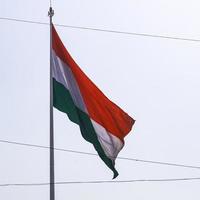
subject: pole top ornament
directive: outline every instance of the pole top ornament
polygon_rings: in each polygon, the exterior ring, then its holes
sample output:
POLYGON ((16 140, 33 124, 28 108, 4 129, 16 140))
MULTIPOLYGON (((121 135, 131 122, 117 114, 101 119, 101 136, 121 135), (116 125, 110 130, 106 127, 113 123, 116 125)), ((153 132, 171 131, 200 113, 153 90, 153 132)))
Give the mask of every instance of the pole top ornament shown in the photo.
POLYGON ((54 15, 54 9, 53 11, 52 7, 50 7, 48 12, 48 16, 51 17, 55 16, 54 15))

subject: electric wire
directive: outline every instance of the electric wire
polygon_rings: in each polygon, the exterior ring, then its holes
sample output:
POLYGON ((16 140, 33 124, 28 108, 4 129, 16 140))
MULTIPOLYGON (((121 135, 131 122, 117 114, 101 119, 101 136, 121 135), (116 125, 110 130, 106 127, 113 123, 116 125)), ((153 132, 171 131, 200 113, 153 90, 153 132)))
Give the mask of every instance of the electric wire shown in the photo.
MULTIPOLYGON (((132 158, 124 157, 120 157, 120 156, 116 159, 123 160, 132 161, 146 163, 162 165, 172 166, 177 167, 189 168, 196 169, 200 169, 200 166, 196 166, 188 165, 173 163, 157 161, 147 160, 132 158)), ((37 148, 49 149, 51 148, 46 146, 40 145, 32 144, 17 142, 13 141, 3 140, 0 139, 0 142, 3 143, 12 144, 16 145, 32 147, 37 148)), ((86 155, 94 156, 98 156, 98 154, 87 152, 73 150, 60 148, 54 148, 54 150, 59 151, 61 151, 71 153, 86 155)))
MULTIPOLYGON (((132 32, 122 31, 114 30, 104 29, 96 28, 81 26, 77 26, 61 24, 53 24, 56 26, 61 27, 74 29, 87 30, 91 31, 102 32, 118 34, 128 35, 137 36, 146 37, 157 38, 164 39, 177 40, 193 42, 200 42, 200 39, 187 38, 162 35, 151 34, 143 33, 132 32)), ((25 23, 35 24, 44 25, 49 25, 49 23, 36 21, 28 20, 13 18, 4 17, 0 17, 0 20, 4 20, 20 22, 25 23)))
POLYGON ((45 182, 35 183, 12 183, 0 184, 0 187, 16 187, 33 186, 45 186, 53 184, 57 185, 82 184, 112 184, 127 183, 144 182, 170 182, 187 181, 199 181, 200 179, 200 177, 190 177, 188 178, 180 178, 162 179, 143 179, 125 180, 115 180, 109 181, 105 180, 93 181, 71 181, 61 182, 49 183, 45 182))
MULTIPOLYGON (((161 35, 150 34, 142 33, 130 32, 113 30, 103 29, 88 27, 80 26, 76 26, 60 24, 55 24, 55 26, 57 26, 74 29, 78 29, 94 31, 111 33, 128 35, 139 36, 157 38, 165 39, 178 40, 194 42, 200 42, 200 39, 184 38, 180 37, 176 37, 161 35)), ((161 179, 141 179, 129 180, 107 181, 82 181, 60 182, 55 182, 54 184, 58 185, 75 184, 90 184, 111 183, 123 183, 144 182, 166 182, 185 181, 200 180, 199 176, 193 178, 183 178, 161 179)), ((198 166, 187 165, 172 163, 156 161, 138 159, 132 158, 122 157, 118 157, 117 159, 133 161, 147 163, 172 166, 189 168, 200 169, 200 167, 198 166)), ((50 183, 9 183, 7 184, 0 184, 0 187, 19 186, 43 186, 52 184, 50 183)), ((34 24, 45 25, 49 25, 49 23, 36 21, 12 18, 0 17, 0 20, 5 20, 18 22, 34 24)), ((0 140, 1 143, 6 143, 25 146, 33 147, 37 148, 50 149, 50 147, 40 145, 23 143, 5 140, 0 140)), ((59 151, 65 151, 65 152, 81 154, 94 156, 98 156, 97 154, 93 153, 72 150, 59 148, 54 148, 54 150, 59 151)), ((50 6, 51 4, 51 0, 50 1, 50 6)))

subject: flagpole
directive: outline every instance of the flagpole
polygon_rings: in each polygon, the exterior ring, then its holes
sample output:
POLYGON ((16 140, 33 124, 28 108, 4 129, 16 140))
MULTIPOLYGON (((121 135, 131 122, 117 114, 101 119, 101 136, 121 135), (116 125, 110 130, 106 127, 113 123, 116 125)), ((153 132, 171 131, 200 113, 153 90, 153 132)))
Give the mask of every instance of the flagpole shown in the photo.
POLYGON ((52 70, 52 18, 54 14, 54 10, 52 9, 51 4, 49 10, 48 15, 50 19, 50 200, 55 200, 55 182, 54 171, 55 173, 54 166, 54 134, 53 117, 53 87, 52 70))

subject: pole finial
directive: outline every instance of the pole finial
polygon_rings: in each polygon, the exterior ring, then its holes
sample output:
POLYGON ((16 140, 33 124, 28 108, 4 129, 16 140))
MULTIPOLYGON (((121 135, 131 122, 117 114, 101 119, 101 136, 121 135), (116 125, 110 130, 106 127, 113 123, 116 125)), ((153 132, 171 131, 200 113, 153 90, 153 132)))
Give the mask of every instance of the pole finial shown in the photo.
POLYGON ((55 16, 54 15, 54 9, 53 11, 52 7, 50 7, 48 12, 48 16, 51 17, 55 16))

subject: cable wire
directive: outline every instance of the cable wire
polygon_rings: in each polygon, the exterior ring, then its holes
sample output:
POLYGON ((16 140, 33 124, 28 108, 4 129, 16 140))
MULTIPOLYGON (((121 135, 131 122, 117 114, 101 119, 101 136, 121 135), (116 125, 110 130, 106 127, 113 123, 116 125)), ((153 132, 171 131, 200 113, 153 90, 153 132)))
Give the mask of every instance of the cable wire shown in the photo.
MULTIPOLYGON (((153 164, 164 165, 178 167, 189 168, 196 169, 200 169, 200 167, 198 166, 187 165, 174 163, 162 162, 158 161, 146 160, 133 158, 123 157, 117 157, 117 159, 131 161, 147 163, 153 164)), ((0 139, 0 140, 1 143, 5 143, 17 145, 24 146, 34 147, 37 148, 50 149, 50 147, 40 145, 24 143, 17 142, 13 141, 3 140, 0 139)), ((66 152, 70 153, 74 153, 78 154, 94 156, 98 156, 98 154, 86 152, 73 150, 66 149, 60 148, 53 148, 55 149, 53 150, 66 152)))
MULTIPOLYGON (((143 33, 130 32, 122 31, 112 30, 96 28, 81 26, 66 25, 62 24, 53 24, 56 26, 67 28, 75 29, 86 30, 101 32, 105 32, 109 33, 120 34, 136 36, 148 37, 155 38, 165 39, 176 40, 186 41, 193 42, 200 42, 200 39, 187 38, 179 37, 170 36, 162 35, 151 34, 143 33)), ((20 22, 27 23, 36 24, 45 25, 49 25, 49 23, 36 21, 20 19, 4 17, 0 17, 0 20, 4 20, 20 22)))
MULTIPOLYGON (((174 40, 178 40, 194 42, 200 42, 200 39, 185 38, 179 37, 174 37, 170 36, 160 35, 141 33, 131 32, 112 30, 95 28, 80 26, 76 26, 60 24, 55 24, 55 26, 63 27, 67 28, 76 29, 87 30, 94 31, 111 33, 129 35, 147 37, 166 39, 174 40)), ((141 179, 129 180, 107 181, 82 181, 60 182, 55 182, 56 185, 77 184, 90 184, 111 183, 123 183, 144 182, 168 182, 185 181, 189 181, 200 180, 200 178, 198 177, 194 177, 192 178, 183 178, 161 179, 141 179)), ((146 160, 132 158, 122 157, 118 157, 118 159, 125 160, 140 162, 155 164, 172 166, 189 168, 200 169, 200 167, 199 166, 195 166, 179 164, 165 162, 146 160)), ((52 184, 50 183, 9 183, 7 184, 0 184, 0 187, 21 186, 43 186, 52 184)), ((44 25, 49 25, 49 23, 36 21, 26 20, 19 19, 13 18, 0 17, 0 20, 4 20, 11 21, 26 23, 44 25)), ((50 149, 49 147, 40 145, 23 143, 16 142, 4 140, 0 140, 1 143, 6 143, 26 146, 38 148, 50 149)), ((87 155, 98 156, 97 154, 86 152, 58 148, 54 148, 54 150, 67 152, 87 155)), ((51 4, 51 0, 50 1, 50 6, 51 4)))
MULTIPOLYGON (((104 180, 94 181, 74 181, 58 182, 53 183, 56 185, 80 184, 107 184, 126 183, 144 182, 170 182, 187 181, 199 181, 200 179, 200 177, 191 177, 189 178, 180 178, 162 179, 143 179, 125 180, 116 180, 108 181, 104 180)), ((19 187, 30 186, 46 186, 51 184, 52 183, 48 183, 42 182, 44 183, 40 182, 42 183, 14 183, 0 184, 0 187, 11 187, 15 186, 19 187)))

